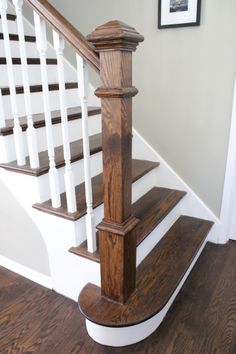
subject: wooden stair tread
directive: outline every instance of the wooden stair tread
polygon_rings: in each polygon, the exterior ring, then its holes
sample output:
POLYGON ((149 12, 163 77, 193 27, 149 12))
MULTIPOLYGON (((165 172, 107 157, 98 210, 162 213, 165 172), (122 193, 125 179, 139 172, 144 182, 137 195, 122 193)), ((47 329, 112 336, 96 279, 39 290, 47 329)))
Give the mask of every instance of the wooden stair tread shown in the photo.
MULTIPOLYGON (((40 58, 27 58, 27 64, 30 65, 40 65, 40 58)), ((57 65, 57 59, 51 58, 47 58, 46 61, 47 65, 57 65)), ((12 59, 12 64, 15 65, 21 65, 21 58, 19 57, 15 57, 13 58, 12 59)), ((0 65, 6 65, 6 58, 4 57, 0 57, 0 65)))
MULTIPOLYGON (((33 207, 41 211, 64 218, 73 221, 77 220, 86 214, 85 189, 85 184, 83 183, 75 187, 76 192, 77 212, 73 213, 67 213, 66 193, 61 194, 61 208, 53 208, 51 204, 51 199, 43 203, 36 203, 33 207)), ((134 182, 158 166, 159 166, 159 163, 150 161, 138 160, 134 159, 132 162, 132 182, 134 182)), ((103 177, 102 173, 92 178, 93 194, 93 207, 95 208, 103 203, 103 177)))
POLYGON ((169 300, 187 271, 197 253, 204 242, 213 224, 212 222, 187 216, 181 216, 161 240, 139 266, 137 272, 136 289, 124 305, 111 301, 101 296, 101 289, 97 286, 93 284, 87 284, 80 294, 79 301, 80 310, 86 318, 93 322, 104 326, 113 327, 123 327, 137 324, 149 319, 162 310, 169 300))
MULTIPOLYGON (((42 92, 42 85, 40 84, 36 84, 38 85, 31 85, 30 87, 30 91, 31 93, 42 92)), ((78 88, 78 83, 76 82, 69 82, 65 83, 65 88, 68 89, 74 89, 78 88)), ((55 91, 59 90, 59 85, 58 83, 48 84, 49 91, 55 91)), ((2 87, 1 90, 2 96, 9 95, 10 95, 10 88, 8 87, 2 87)), ((16 94, 23 94, 24 92, 24 87, 22 86, 16 86, 16 94)))
MULTIPOLYGON (((186 194, 186 192, 164 188, 154 187, 142 197, 132 205, 133 214, 136 218, 140 220, 140 223, 136 226, 135 230, 137 237, 137 246, 144 240, 165 217, 177 204, 186 194)), ((87 250, 87 241, 85 241, 77 247, 73 247, 69 250, 70 252, 88 259, 92 260, 96 262, 100 262, 99 247, 96 252, 91 254, 87 250)))
MULTIPOLYGON (((70 121, 81 118, 81 107, 75 107, 67 109, 68 115, 68 121, 70 121)), ((6 121, 6 127, 2 128, 0 128, 0 135, 4 136, 13 134, 13 131, 14 123, 13 119, 9 119, 7 120, 6 121)), ((35 114, 33 115, 34 127, 36 128, 40 128, 45 126, 45 120, 44 115, 45 114, 41 113, 39 114, 35 114)), ((57 124, 61 123, 61 114, 60 110, 55 110, 57 111, 52 111, 51 116, 52 114, 52 124, 57 124)), ((88 115, 91 116, 101 114, 101 110, 100 107, 89 107, 88 110, 88 115)), ((20 124, 24 132, 27 128, 27 117, 20 117, 20 124)))
MULTIPOLYGON (((49 171, 49 167, 48 150, 39 153, 39 157, 40 167, 36 169, 31 169, 29 157, 26 157, 26 165, 22 166, 17 166, 17 161, 11 162, 7 164, 0 164, 0 166, 6 169, 11 171, 25 174, 35 176, 40 176, 47 173, 49 171)), ((81 139, 70 143, 71 153, 71 162, 74 162, 83 159, 83 140, 81 139)), ((102 138, 101 134, 97 134, 90 137, 90 151, 91 155, 96 153, 102 151, 102 138)), ((64 156, 63 145, 55 148, 55 157, 56 167, 59 168, 65 165, 64 156)))
MULTIPOLYGON (((7 14, 7 20, 11 21, 15 21, 16 19, 16 15, 12 14, 7 14)), ((0 20, 1 18, 1 13, 0 15, 0 20)))
MULTIPOLYGON (((29 35, 25 35, 24 38, 25 38, 25 42, 34 42, 32 43, 36 42, 36 37, 34 36, 29 35)), ((19 41, 19 36, 16 34, 9 34, 9 39, 12 41, 19 41)), ((0 40, 3 40, 4 38, 4 34, 2 33, 0 33, 0 40)))

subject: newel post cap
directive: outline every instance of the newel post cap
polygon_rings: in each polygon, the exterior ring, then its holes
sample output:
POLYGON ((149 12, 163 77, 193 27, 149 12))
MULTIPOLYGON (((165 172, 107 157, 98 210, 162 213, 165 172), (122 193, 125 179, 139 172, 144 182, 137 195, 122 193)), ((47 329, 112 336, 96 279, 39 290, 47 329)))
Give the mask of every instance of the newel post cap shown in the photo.
POLYGON ((87 40, 93 44, 98 52, 102 51, 113 50, 118 50, 135 51, 138 44, 144 40, 144 37, 138 33, 135 29, 124 23, 120 21, 114 20, 109 22, 95 29, 91 34, 87 36, 87 40))

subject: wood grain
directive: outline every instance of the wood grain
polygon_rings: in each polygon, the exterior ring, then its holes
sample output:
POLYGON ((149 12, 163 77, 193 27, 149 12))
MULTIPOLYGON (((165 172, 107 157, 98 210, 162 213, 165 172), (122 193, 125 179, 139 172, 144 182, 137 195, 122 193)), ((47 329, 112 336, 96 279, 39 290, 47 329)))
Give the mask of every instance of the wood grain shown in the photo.
POLYGON ((101 289, 93 284, 88 284, 82 291, 79 297, 79 303, 80 309, 84 316, 91 321, 105 326, 114 327, 127 326, 137 324, 149 319, 159 312, 165 306, 177 287, 190 265, 205 239, 213 224, 212 222, 185 216, 181 216, 166 234, 163 238, 138 267, 137 272, 137 276, 136 289, 125 304, 121 304, 110 301, 101 295, 101 289))
MULTIPOLYGON (((86 214, 85 189, 84 182, 76 187, 77 212, 73 213, 68 213, 67 210, 66 196, 64 192, 61 195, 61 200, 62 204, 61 208, 52 208, 51 203, 51 199, 43 203, 36 203, 33 207, 41 211, 67 219, 73 221, 77 220, 86 214)), ((155 162, 140 160, 133 160, 132 166, 132 182, 136 181, 155 168, 159 166, 159 163, 155 162)), ((102 173, 92 178, 93 194, 93 206, 94 208, 102 204, 104 199, 103 188, 103 178, 102 173)))
POLYGON ((92 68, 98 72, 100 71, 100 65, 99 56, 96 52, 94 48, 86 39, 76 28, 72 26, 70 22, 63 17, 47 0, 25 0, 25 2, 45 20, 51 28, 55 30, 65 41, 68 44, 81 56, 85 59, 92 68))
POLYGON ((100 255, 101 283, 102 294, 110 299, 124 303, 134 290, 136 273, 136 235, 133 231, 138 221, 132 214, 131 201, 132 169, 132 97, 136 95, 138 91, 132 84, 132 52, 143 39, 134 29, 127 25, 118 21, 111 21, 99 27, 87 37, 100 53, 100 72, 101 86, 94 93, 101 99, 102 109, 102 130, 103 164, 104 210, 104 219, 98 226, 99 233, 100 255))
MULTIPOLYGON (((77 119, 81 119, 82 115, 81 114, 81 107, 72 107, 74 108, 69 108, 67 109, 68 121, 72 121, 77 119)), ((0 128, 0 135, 4 136, 13 134, 13 131, 14 123, 13 119, 8 119, 4 122, 6 122, 6 127, 2 128, 0 128)), ((45 127, 45 123, 44 114, 38 113, 40 114, 34 114, 33 117, 34 126, 37 130, 37 128, 45 127)), ((52 120, 52 125, 61 123, 61 114, 59 110, 56 110, 51 112, 52 120)), ((89 118, 91 116, 98 115, 101 113, 101 109, 98 107, 88 107, 88 114, 89 118)), ((27 130, 27 117, 20 117, 19 120, 23 131, 27 130)))
MULTIPOLYGON (((135 228, 134 231, 136 235, 136 246, 138 246, 164 218, 176 205, 186 194, 185 192, 174 190, 162 188, 154 187, 147 193, 136 202, 132 205, 133 215, 140 221, 135 228)), ((98 244, 98 248, 96 252, 92 254, 87 251, 87 241, 85 241, 77 247, 73 247, 69 250, 70 252, 88 259, 92 260, 96 262, 100 262, 99 247, 99 242, 98 244)))
MULTIPOLYGON (((49 167, 48 150, 39 153, 39 161, 40 167, 36 169, 32 169, 30 166, 29 156, 26 157, 26 166, 18 166, 17 161, 14 161, 7 164, 0 164, 0 166, 9 171, 16 172, 38 177, 49 172, 49 167)), ((72 163, 77 161, 83 159, 83 140, 81 139, 70 143, 71 159, 72 163)), ((102 151, 101 138, 101 134, 97 134, 90 137, 90 154, 92 155, 101 151, 102 151)), ((56 168, 59 168, 65 166, 63 146, 62 145, 55 148, 55 158, 56 168)))
POLYGON ((235 354, 236 344, 236 273, 235 269, 236 253, 236 242, 231 241, 225 245, 219 245, 207 244, 202 254, 160 327, 147 339, 130 347, 117 348, 105 347, 94 342, 87 334, 84 321, 77 308, 77 303, 65 298, 26 279, 1 267, 0 268, 0 326, 1 330, 0 347, 2 353, 19 353, 50 354, 61 353, 86 354, 90 353, 103 354, 191 354, 235 354), (24 317, 18 316, 21 312, 24 317), (22 297, 26 303, 23 304, 22 297), (21 310, 17 309, 21 306, 21 310))

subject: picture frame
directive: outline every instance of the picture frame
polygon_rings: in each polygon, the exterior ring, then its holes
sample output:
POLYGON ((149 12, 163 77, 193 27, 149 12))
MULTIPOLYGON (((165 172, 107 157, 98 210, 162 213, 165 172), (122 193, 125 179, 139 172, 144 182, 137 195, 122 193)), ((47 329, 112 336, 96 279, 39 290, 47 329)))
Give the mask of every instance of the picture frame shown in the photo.
POLYGON ((200 26, 201 6, 201 0, 158 0, 158 29, 171 28, 191 26, 200 26))

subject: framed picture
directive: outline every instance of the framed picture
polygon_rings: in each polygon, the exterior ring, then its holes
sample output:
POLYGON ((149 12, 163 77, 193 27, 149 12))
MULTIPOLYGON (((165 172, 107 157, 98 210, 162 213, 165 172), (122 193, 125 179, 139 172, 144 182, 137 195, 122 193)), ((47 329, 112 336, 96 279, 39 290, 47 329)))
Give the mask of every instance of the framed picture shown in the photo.
POLYGON ((166 28, 179 27, 192 26, 196 26, 200 25, 201 0, 159 0, 158 7, 158 29, 166 28))

